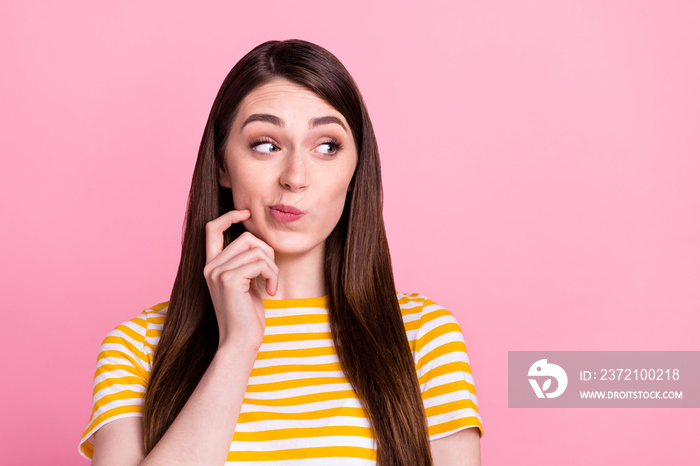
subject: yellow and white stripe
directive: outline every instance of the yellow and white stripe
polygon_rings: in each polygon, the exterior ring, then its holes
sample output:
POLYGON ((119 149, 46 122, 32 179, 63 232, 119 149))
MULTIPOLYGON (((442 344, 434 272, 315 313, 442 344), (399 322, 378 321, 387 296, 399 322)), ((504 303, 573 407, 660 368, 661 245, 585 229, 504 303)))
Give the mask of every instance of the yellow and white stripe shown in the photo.
MULTIPOLYGON (((341 369, 330 331, 326 297, 306 299, 263 300, 266 316, 265 335, 251 374, 227 461, 239 465, 260 465, 262 461, 273 464, 316 465, 326 464, 343 465, 375 464, 376 446, 372 429, 360 403, 341 369)), ((397 293, 407 335, 413 354, 429 426, 430 441, 441 438, 468 427, 477 427, 483 430, 463 335, 459 325, 450 312, 419 294, 397 293)), ((143 311, 138 317, 118 326, 105 339, 99 353, 93 395, 93 414, 80 442, 80 453, 91 459, 93 450, 92 435, 105 423, 127 416, 142 416, 143 398, 150 373, 154 351, 158 343, 168 306, 166 302, 143 311)))

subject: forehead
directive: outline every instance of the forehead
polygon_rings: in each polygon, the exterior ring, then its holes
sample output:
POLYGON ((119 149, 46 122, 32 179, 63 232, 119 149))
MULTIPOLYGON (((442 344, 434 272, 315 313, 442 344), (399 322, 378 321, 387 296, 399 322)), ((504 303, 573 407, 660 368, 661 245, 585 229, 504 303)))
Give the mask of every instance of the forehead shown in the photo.
POLYGON ((236 119, 242 121, 252 113, 269 113, 284 117, 285 114, 290 117, 330 115, 335 115, 345 121, 341 113, 315 93, 307 88, 283 79, 276 79, 259 86, 245 96, 240 105, 240 109, 236 119))

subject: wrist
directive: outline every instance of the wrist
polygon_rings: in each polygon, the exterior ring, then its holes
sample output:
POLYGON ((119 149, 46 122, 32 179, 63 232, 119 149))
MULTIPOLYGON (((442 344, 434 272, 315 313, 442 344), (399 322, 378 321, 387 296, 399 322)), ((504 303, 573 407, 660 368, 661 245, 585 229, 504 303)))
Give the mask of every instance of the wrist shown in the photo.
POLYGON ((232 341, 228 339, 220 342, 216 354, 221 358, 235 357, 236 358, 247 358, 253 361, 255 360, 262 342, 250 342, 232 341))

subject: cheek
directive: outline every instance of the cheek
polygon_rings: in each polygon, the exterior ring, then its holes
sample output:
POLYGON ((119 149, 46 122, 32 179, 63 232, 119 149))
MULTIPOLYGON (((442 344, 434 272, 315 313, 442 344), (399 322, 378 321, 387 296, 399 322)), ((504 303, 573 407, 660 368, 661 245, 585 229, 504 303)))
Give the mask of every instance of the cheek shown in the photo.
POLYGON ((250 189, 251 187, 247 186, 238 182, 232 190, 233 203, 236 210, 250 209, 256 196, 255 192, 250 189))
POLYGON ((258 230, 255 225, 255 219, 259 217, 259 213, 255 209, 256 202, 254 202, 255 194, 245 184, 237 183, 232 191, 233 204, 235 210, 242 210, 247 209, 251 210, 251 217, 250 217, 242 222, 243 227, 248 231, 258 236, 258 230))
POLYGON ((348 184, 343 179, 343 181, 335 185, 327 191, 329 193, 327 205, 329 215, 333 217, 335 222, 337 222, 342 214, 345 204, 347 196, 352 194, 347 192, 348 184))
POLYGON ((233 201, 234 205, 237 210, 250 208, 252 199, 253 201, 259 193, 256 192, 256 186, 258 189, 261 184, 257 179, 248 172, 239 169, 237 170, 233 169, 231 179, 233 201))

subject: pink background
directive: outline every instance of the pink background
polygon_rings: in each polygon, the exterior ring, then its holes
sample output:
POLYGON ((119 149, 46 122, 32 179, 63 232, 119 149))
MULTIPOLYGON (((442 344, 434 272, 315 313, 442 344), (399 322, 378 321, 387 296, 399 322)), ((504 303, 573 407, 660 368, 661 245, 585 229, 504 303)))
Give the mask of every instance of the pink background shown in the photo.
POLYGON ((507 350, 700 350, 700 85, 700 3, 693 1, 442 1, 324 2, 208 2, 40 2, 3 2, 0 8, 0 152, 0 283, 2 372, 0 430, 4 464, 87 464, 77 453, 78 439, 89 417, 93 374, 98 345, 109 330, 149 306, 167 300, 178 263, 181 229, 188 187, 206 117, 221 82, 234 63, 257 44, 270 39, 303 38, 326 47, 343 61, 361 88, 378 134, 385 184, 385 215, 399 291, 423 293, 454 312, 467 339, 486 435, 482 438, 483 464, 696 464, 698 409, 507 409, 507 350))

